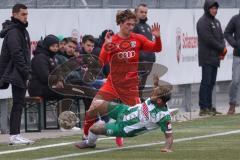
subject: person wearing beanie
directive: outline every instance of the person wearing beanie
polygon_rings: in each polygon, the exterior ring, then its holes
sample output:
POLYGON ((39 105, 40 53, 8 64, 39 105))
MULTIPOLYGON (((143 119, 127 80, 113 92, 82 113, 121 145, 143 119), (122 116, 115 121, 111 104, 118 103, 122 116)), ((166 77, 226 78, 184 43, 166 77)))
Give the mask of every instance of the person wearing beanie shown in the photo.
MULTIPOLYGON (((32 69, 31 77, 28 88, 29 94, 31 96, 38 96, 42 97, 46 99, 59 99, 63 98, 63 96, 54 92, 50 89, 48 81, 50 73, 54 70, 57 65, 56 62, 54 58, 55 54, 58 52, 59 46, 59 41, 57 37, 53 35, 49 35, 45 37, 43 41, 39 41, 36 50, 33 52, 34 56, 31 62, 31 71, 32 69)), ((62 88, 63 84, 60 78, 57 81, 56 87, 58 88, 62 88)))
POLYGON ((57 37, 59 41, 59 54, 63 54, 65 52, 66 38, 65 39, 63 35, 58 35, 57 37))

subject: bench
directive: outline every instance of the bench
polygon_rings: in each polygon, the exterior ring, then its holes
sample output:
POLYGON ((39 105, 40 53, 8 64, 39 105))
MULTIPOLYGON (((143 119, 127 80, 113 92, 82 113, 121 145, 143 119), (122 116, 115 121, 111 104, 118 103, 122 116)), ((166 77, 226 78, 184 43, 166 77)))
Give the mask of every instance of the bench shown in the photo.
MULTIPOLYGON (((41 97, 27 97, 25 98, 26 102, 26 106, 24 110, 25 124, 25 131, 28 132, 41 132, 42 128, 46 130, 49 129, 59 129, 58 121, 57 119, 59 115, 60 111, 60 107, 58 105, 57 107, 58 103, 59 100, 48 100, 41 97), (48 116, 47 114, 50 110, 52 114, 53 113, 56 113, 56 115, 54 115, 55 119, 54 125, 52 124, 49 125, 48 122, 48 116), (32 120, 35 120, 36 127, 34 128, 30 125, 32 124, 28 124, 30 118, 32 118, 32 120), (52 108, 56 109, 57 110, 53 112, 52 108), (32 116, 35 115, 37 116, 32 116)), ((79 97, 73 97, 73 104, 77 106, 76 108, 76 112, 79 113, 80 113, 80 104, 79 102, 81 98, 79 97)), ((79 127, 81 127, 81 123, 79 121, 79 127)), ((79 120, 80 118, 80 114, 78 114, 79 120)))
POLYGON ((26 108, 25 106, 24 110, 25 132, 40 132, 41 130, 41 115, 42 117, 41 112, 41 110, 43 102, 43 98, 41 97, 27 97, 25 98, 26 104, 26 108), (37 113, 36 117, 34 118, 37 120, 36 125, 37 123, 37 128, 35 129, 30 129, 28 123, 30 118, 29 114, 34 114, 32 113, 37 113))

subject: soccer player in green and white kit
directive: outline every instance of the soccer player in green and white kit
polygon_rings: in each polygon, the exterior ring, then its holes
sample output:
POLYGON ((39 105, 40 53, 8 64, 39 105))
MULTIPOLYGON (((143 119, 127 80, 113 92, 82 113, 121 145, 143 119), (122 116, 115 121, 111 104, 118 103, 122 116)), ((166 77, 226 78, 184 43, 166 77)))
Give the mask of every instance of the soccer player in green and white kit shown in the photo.
POLYGON ((176 109, 168 109, 166 102, 170 100, 171 96, 171 86, 156 86, 153 91, 152 96, 142 103, 131 107, 123 104, 119 104, 102 100, 97 100, 95 107, 88 111, 88 112, 91 117, 95 117, 98 115, 102 116, 108 114, 108 116, 117 121, 113 123, 105 123, 101 121, 96 122, 89 130, 89 134, 88 139, 80 143, 76 143, 75 146, 81 149, 88 148, 95 148, 98 135, 103 135, 117 137, 132 137, 157 128, 161 128, 162 132, 164 132, 166 141, 164 148, 161 149, 162 152, 172 152, 173 137, 171 123, 171 113, 176 112, 176 109))

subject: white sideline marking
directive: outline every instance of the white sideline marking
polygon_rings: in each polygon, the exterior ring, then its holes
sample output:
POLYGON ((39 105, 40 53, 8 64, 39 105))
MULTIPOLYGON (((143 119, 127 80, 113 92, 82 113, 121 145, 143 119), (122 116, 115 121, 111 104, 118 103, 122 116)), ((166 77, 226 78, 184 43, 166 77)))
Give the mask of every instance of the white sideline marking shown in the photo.
MULTIPOLYGON (((66 158, 79 156, 88 155, 99 153, 108 152, 118 150, 129 149, 134 148, 147 147, 155 145, 163 144, 166 142, 158 142, 156 143, 151 143, 147 144, 135 145, 119 148, 113 148, 101 150, 85 152, 83 153, 78 153, 65 155, 52 157, 40 158, 42 159, 35 159, 38 160, 52 160, 66 158)), ((234 131, 225 132, 221 133, 213 134, 208 135, 200 136, 185 138, 178 139, 174 140, 175 143, 179 142, 188 141, 199 139, 208 138, 212 137, 223 136, 227 135, 240 133, 240 130, 236 130, 234 131)))
MULTIPOLYGON (((21 149, 13 150, 9 150, 0 152, 0 155, 15 153, 22 152, 37 150, 42 149, 56 147, 62 146, 69 145, 76 143, 77 142, 73 141, 71 142, 61 143, 49 145, 47 145, 36 147, 32 147, 21 149)), ((115 139, 115 137, 108 137, 106 138, 100 138, 99 140, 115 139)))

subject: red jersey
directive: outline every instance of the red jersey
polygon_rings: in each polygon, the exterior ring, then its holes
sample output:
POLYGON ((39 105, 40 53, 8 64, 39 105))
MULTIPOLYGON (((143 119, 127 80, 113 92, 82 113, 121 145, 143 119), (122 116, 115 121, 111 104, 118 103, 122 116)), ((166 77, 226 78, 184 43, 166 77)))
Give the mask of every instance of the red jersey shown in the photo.
POLYGON ((153 52, 160 52, 162 48, 161 40, 160 37, 156 38, 155 42, 149 40, 144 36, 139 34, 131 33, 130 37, 126 39, 119 37, 118 34, 112 36, 112 43, 110 47, 103 45, 99 58, 101 64, 105 64, 109 63, 110 67, 110 73, 107 79, 107 83, 104 85, 109 85, 113 88, 120 98, 120 100, 122 96, 132 96, 130 95, 138 96, 138 84, 139 86, 138 77, 138 67, 139 57, 140 51, 153 52))

